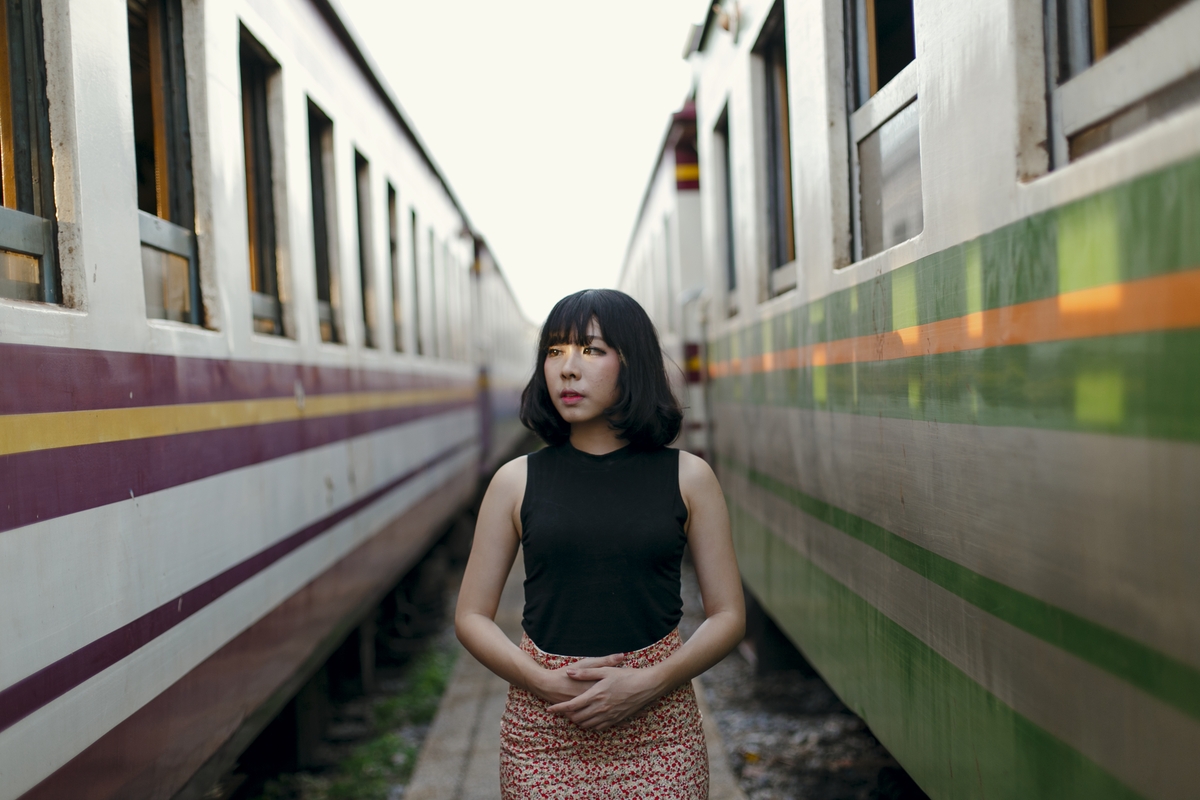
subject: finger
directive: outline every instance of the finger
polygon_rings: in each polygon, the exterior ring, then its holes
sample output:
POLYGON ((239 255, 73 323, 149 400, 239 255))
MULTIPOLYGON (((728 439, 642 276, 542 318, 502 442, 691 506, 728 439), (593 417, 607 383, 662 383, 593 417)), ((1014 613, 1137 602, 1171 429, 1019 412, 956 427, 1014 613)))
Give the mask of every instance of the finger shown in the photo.
POLYGON ((596 697, 596 689, 594 684, 590 689, 571 699, 546 708, 550 712, 567 716, 580 711, 592 703, 596 697))
POLYGON ((612 667, 601 667, 598 668, 568 669, 567 674, 571 679, 581 681, 598 681, 606 678, 606 671, 612 667))
POLYGON ((581 659, 568 665, 568 669, 573 668, 595 668, 607 666, 617 666, 624 662, 625 657, 623 653, 618 653, 600 657, 590 657, 581 659))
POLYGON ((616 712, 608 703, 598 698, 567 715, 570 720, 581 727, 593 727, 598 724, 613 717, 616 712))
POLYGON ((584 700, 587 693, 585 693, 566 701, 547 707, 547 710, 555 714, 568 715, 577 711, 587 705, 590 700, 584 700))
POLYGON ((605 728, 610 727, 613 721, 608 715, 604 714, 594 713, 589 716, 584 714, 577 715, 579 720, 571 720, 580 727, 589 730, 601 730, 605 728))

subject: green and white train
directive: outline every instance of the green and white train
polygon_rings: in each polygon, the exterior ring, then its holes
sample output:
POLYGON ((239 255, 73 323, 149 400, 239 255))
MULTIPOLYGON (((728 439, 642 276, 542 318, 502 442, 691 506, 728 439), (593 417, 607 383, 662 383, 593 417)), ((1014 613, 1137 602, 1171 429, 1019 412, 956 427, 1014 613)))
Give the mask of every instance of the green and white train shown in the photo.
POLYGON ((743 579, 770 616, 933 798, 1186 798, 1200 794, 1200 45, 1200 2, 1092 0, 728 0, 713 7, 687 44, 695 75, 692 129, 673 119, 621 280, 668 327, 705 344, 705 384, 687 445, 705 449, 726 488, 743 579), (698 188, 661 177, 696 173, 674 163, 680 139, 691 135, 698 155, 698 188), (699 248, 677 240, 694 230, 699 248))

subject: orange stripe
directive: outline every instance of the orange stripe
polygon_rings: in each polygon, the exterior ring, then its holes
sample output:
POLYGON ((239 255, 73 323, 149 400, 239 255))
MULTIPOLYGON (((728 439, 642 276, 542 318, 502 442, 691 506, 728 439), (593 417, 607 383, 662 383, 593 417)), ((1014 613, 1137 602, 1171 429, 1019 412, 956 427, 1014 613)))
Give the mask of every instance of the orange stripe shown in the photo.
POLYGON ((1152 331, 1200 327, 1200 270, 1193 270, 1082 290, 1052 297, 902 329, 888 333, 859 336, 784 350, 764 356, 710 363, 709 377, 846 363, 880 361, 969 350, 1152 331))

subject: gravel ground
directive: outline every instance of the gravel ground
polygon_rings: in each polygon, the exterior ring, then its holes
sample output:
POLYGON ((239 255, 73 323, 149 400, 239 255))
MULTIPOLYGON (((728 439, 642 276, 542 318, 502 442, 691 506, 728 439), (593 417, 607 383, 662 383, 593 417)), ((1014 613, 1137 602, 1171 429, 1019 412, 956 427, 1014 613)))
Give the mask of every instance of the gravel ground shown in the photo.
MULTIPOLYGON (((928 800, 858 716, 844 706, 827 684, 812 669, 779 671, 760 677, 742 652, 736 650, 700 678, 722 736, 732 769, 749 800, 928 800)), ((685 560, 683 579, 684 618, 680 626, 686 637, 704 621, 699 589, 692 566, 685 560)))

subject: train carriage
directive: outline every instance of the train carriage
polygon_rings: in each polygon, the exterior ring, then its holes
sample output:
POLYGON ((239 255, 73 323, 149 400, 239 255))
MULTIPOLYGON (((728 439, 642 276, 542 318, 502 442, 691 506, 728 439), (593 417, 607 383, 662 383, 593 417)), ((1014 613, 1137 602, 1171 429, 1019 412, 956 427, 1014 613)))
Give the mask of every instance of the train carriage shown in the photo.
POLYGON ((688 411, 678 445, 704 457, 708 446, 707 400, 702 383, 705 291, 705 268, 703 250, 694 104, 689 101, 671 117, 662 140, 652 176, 645 191, 618 279, 618 288, 638 300, 658 330, 673 387, 688 411))
POLYGON ((0 798, 159 798, 200 796, 476 494, 478 480, 517 443, 513 394, 528 373, 534 330, 520 312, 494 259, 415 130, 335 7, 325 0, 126 0, 22 0, 0 13, 0 174, 0 798))
POLYGON ((727 494, 743 579, 763 608, 932 798, 1190 797, 1200 783, 1195 753, 1200 751, 1200 500, 1200 383, 1195 379, 1200 337, 1200 3, 1105 0, 740 0, 715 4, 689 39, 699 164, 711 457, 727 494))

